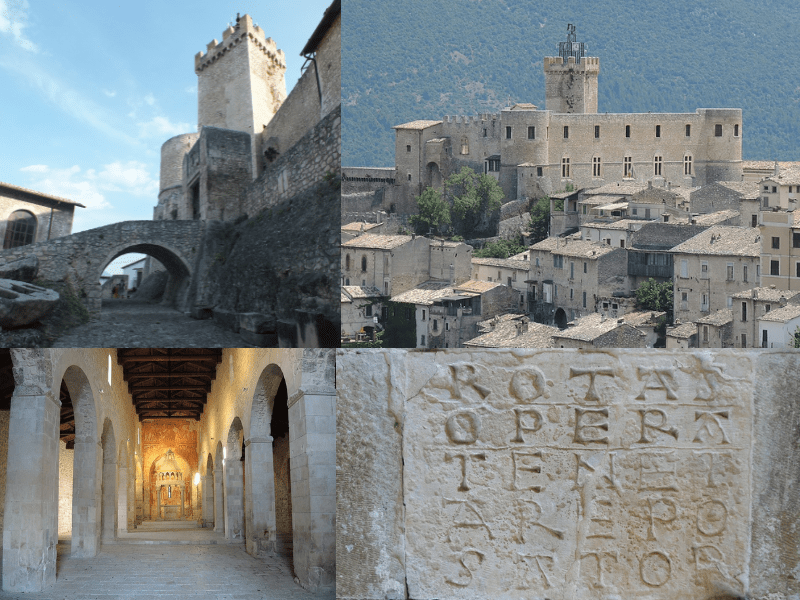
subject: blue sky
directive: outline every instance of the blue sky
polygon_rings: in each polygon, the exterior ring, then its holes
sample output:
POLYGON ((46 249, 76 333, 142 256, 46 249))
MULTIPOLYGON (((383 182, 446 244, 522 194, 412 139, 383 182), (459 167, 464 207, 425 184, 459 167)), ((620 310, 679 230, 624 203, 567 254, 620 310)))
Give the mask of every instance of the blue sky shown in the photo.
POLYGON ((332 0, 305 0, 297 4, 267 0, 164 2, 147 1, 137 2, 54 0, 0 0, 0 173, 1 181, 68 198, 86 205, 86 209, 76 209, 73 232, 125 220, 150 220, 157 201, 161 144, 174 135, 196 131, 197 113, 197 78, 194 72, 194 55, 214 39, 222 40, 222 30, 240 14, 248 14, 285 53, 287 93, 297 81, 304 60, 299 54, 332 0))

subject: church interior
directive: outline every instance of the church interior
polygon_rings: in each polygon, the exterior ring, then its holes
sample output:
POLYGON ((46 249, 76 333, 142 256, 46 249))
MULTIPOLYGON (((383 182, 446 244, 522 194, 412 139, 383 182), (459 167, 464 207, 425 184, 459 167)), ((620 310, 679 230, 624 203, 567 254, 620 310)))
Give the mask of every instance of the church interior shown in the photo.
MULTIPOLYGON (((332 350, 292 349, 168 349, 0 349, 0 499, 3 592, 25 592, 27 597, 70 597, 75 570, 116 561, 125 580, 125 564, 135 564, 157 549, 186 556, 223 552, 208 564, 230 560, 242 561, 236 583, 247 588, 246 573, 253 573, 253 591, 286 589, 278 597, 333 597, 335 572, 335 360, 332 350)), ((198 573, 181 581, 183 597, 203 597, 202 586, 223 586, 198 573)), ((149 598, 161 588, 129 586, 125 593, 140 591, 149 598)), ((166 564, 165 583, 175 583, 177 577, 166 564)))

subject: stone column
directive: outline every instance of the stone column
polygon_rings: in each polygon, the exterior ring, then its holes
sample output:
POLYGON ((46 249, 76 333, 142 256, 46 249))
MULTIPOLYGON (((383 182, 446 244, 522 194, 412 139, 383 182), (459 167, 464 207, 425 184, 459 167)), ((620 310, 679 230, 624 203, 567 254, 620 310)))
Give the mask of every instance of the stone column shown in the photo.
MULTIPOLYGON (((142 523, 143 519, 145 518, 144 513, 144 503, 143 505, 144 498, 143 481, 138 475, 135 480, 135 523, 137 526, 142 523)), ((141 469, 137 469, 138 472, 141 469)))
POLYGON ((331 388, 296 393, 289 400, 290 456, 292 500, 292 516, 295 571, 303 586, 313 591, 321 587, 331 587, 335 585, 335 563, 336 467, 335 453, 336 437, 335 389, 331 388))
POLYGON ((225 488, 227 508, 227 516, 225 530, 225 537, 229 539, 239 539, 243 538, 244 518, 243 489, 243 481, 242 462, 239 458, 236 457, 227 459, 225 467, 225 488))
POLYGON ((224 532, 224 520, 223 507, 222 466, 220 465, 214 468, 214 532, 224 532))
POLYGON ((214 480, 213 475, 207 475, 202 478, 203 482, 202 489, 203 494, 202 509, 202 527, 214 527, 214 480))
POLYGON ((161 520, 161 505, 160 501, 161 497, 161 485, 157 485, 156 489, 157 511, 156 516, 156 520, 161 520))
POLYGON ((182 521, 184 518, 184 504, 186 495, 185 493, 185 489, 183 485, 181 485, 180 487, 179 485, 180 501, 180 517, 179 517, 182 521))
POLYGON ((118 499, 117 512, 118 510, 117 520, 118 532, 127 532, 128 524, 128 485, 127 474, 128 470, 125 465, 120 464, 118 471, 118 499))
POLYGON ((148 520, 152 519, 151 509, 150 502, 150 491, 148 487, 144 487, 142 491, 142 499, 143 503, 142 512, 142 516, 143 520, 148 520))
POLYGON ((245 496, 247 509, 246 520, 246 530, 247 534, 246 545, 247 552, 254 556, 262 555, 266 552, 275 550, 276 531, 275 494, 273 461, 272 436, 261 438, 252 438, 245 441, 246 450, 245 471, 246 475, 245 496))
POLYGON ((56 581, 56 547, 58 539, 58 458, 60 403, 49 391, 44 392, 44 386, 24 385, 19 380, 24 375, 17 370, 34 368, 27 366, 14 369, 17 386, 11 401, 9 428, 3 536, 3 590, 11 592, 39 592, 56 581))
POLYGON ((100 514, 101 498, 100 475, 102 471, 102 452, 99 442, 90 440, 86 441, 76 439, 74 455, 72 528, 71 549, 71 555, 75 557, 94 557, 100 544, 100 514))

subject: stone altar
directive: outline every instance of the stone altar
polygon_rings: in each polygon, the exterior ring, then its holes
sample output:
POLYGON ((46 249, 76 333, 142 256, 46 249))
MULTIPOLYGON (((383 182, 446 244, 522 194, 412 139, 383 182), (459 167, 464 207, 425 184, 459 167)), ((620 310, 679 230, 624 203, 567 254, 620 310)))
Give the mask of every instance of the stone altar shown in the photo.
POLYGON ((647 599, 763 598, 793 600, 800 598, 800 501, 796 486, 800 479, 800 399, 796 387, 800 353, 752 351, 634 352, 531 351, 457 352, 341 351, 337 359, 338 414, 337 419, 337 597, 342 598, 482 598, 567 600, 572 598, 647 599))

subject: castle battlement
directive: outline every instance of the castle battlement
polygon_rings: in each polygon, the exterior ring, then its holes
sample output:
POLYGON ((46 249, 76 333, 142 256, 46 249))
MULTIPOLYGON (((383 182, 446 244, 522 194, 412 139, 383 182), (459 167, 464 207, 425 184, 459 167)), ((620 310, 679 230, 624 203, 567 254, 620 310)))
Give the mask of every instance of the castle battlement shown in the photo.
POLYGON ((206 52, 200 51, 195 55, 195 70, 198 74, 209 65, 213 63, 243 41, 248 40, 266 56, 274 65, 286 69, 284 52, 278 48, 274 40, 266 37, 264 31, 258 26, 253 24, 252 18, 247 14, 238 19, 236 26, 230 26, 223 31, 223 38, 221 43, 214 39, 207 45, 206 52))
POLYGON ((599 72, 599 57, 590 57, 584 56, 578 64, 574 56, 567 57, 566 61, 560 57, 544 57, 544 67, 545 71, 552 70, 571 70, 580 69, 590 71, 599 72))
POLYGON ((500 115, 491 113, 482 113, 478 115, 450 115, 444 116, 443 121, 445 123, 457 124, 476 125, 487 121, 500 119, 500 115))

